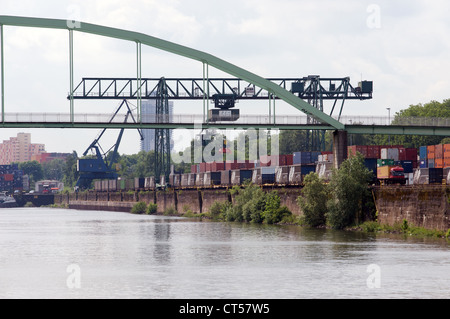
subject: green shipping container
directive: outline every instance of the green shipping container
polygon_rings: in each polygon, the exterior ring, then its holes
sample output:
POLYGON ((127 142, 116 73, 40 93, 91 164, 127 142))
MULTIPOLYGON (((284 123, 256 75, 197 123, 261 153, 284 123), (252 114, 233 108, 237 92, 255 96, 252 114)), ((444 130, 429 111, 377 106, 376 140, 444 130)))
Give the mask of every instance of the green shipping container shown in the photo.
POLYGON ((378 159, 377 162, 377 167, 388 166, 394 166, 394 160, 392 159, 378 159))

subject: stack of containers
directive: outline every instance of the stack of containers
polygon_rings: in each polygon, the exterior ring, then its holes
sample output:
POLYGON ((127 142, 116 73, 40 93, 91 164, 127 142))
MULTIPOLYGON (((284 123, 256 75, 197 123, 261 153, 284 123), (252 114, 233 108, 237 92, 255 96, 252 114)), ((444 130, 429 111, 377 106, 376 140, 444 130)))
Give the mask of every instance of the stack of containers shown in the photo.
POLYGON ((450 144, 444 144, 444 167, 450 167, 450 144))
POLYGON ((434 168, 435 166, 435 146, 433 145, 429 145, 431 146, 427 146, 427 154, 428 168, 434 168))
POLYGON ((440 145, 435 145, 435 163, 434 167, 437 168, 443 168, 444 166, 444 149, 443 144, 438 144, 440 145))
POLYGON ((426 168, 428 167, 427 156, 427 146, 421 146, 419 149, 419 168, 426 168))
POLYGON ((15 190, 23 190, 23 171, 18 169, 17 163, 12 165, 0 165, 0 191, 4 192, 8 192, 12 193, 15 190))

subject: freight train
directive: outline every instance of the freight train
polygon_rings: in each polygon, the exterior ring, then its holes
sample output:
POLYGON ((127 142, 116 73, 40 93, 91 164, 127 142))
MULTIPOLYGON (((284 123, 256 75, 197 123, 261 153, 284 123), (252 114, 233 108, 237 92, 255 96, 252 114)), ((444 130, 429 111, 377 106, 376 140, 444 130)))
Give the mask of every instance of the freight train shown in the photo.
MULTIPOLYGON (((154 177, 94 181, 94 187, 96 191, 108 191, 153 190, 169 187, 182 189, 193 188, 228 187, 245 184, 246 180, 256 185, 279 186, 303 186, 304 177, 311 172, 315 172, 325 180, 330 180, 334 160, 332 152, 297 152, 289 155, 263 156, 258 161, 237 161, 202 163, 191 166, 191 172, 183 174, 171 174, 167 181, 163 175, 160 184, 156 184, 154 177)), ((360 152, 365 158, 364 162, 366 167, 373 172, 372 184, 376 185, 383 184, 398 184, 402 185, 421 184, 440 184, 444 182, 450 184, 450 162, 448 168, 440 167, 423 167, 422 161, 427 157, 427 162, 432 163, 428 149, 424 157, 424 149, 403 148, 403 146, 348 146, 348 157, 360 152)), ((450 144, 448 148, 450 154, 450 144)))

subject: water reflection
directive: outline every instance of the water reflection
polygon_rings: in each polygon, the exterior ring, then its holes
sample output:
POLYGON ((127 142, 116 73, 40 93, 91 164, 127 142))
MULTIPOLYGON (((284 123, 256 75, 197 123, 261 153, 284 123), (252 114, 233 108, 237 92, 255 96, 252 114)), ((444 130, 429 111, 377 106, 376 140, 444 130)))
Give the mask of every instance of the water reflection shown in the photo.
POLYGON ((436 296, 450 296, 448 241, 405 238, 393 235, 382 236, 357 232, 348 232, 287 226, 210 222, 190 219, 105 212, 33 209, 0 211, 0 297, 41 297, 52 298, 69 297, 96 298, 100 297, 173 298, 336 298, 356 297, 385 298, 436 296), (67 265, 77 263, 83 272, 82 290, 69 290, 65 285, 67 265), (369 290, 366 284, 368 264, 379 264, 383 275, 383 287, 378 290, 369 290))

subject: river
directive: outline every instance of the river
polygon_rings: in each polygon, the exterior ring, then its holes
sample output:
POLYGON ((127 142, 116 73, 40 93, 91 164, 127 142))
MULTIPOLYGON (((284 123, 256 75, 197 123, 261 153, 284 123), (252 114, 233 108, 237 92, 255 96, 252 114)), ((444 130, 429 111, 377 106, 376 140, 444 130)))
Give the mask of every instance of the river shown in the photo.
POLYGON ((296 226, 281 226, 215 222, 173 217, 136 215, 126 213, 45 208, 0 209, 0 298, 50 298, 153 298, 182 298, 203 299, 232 298, 270 299, 337 298, 355 299, 450 298, 450 243, 443 239, 426 239, 408 238, 398 235, 378 235, 354 232, 309 229, 296 226))

